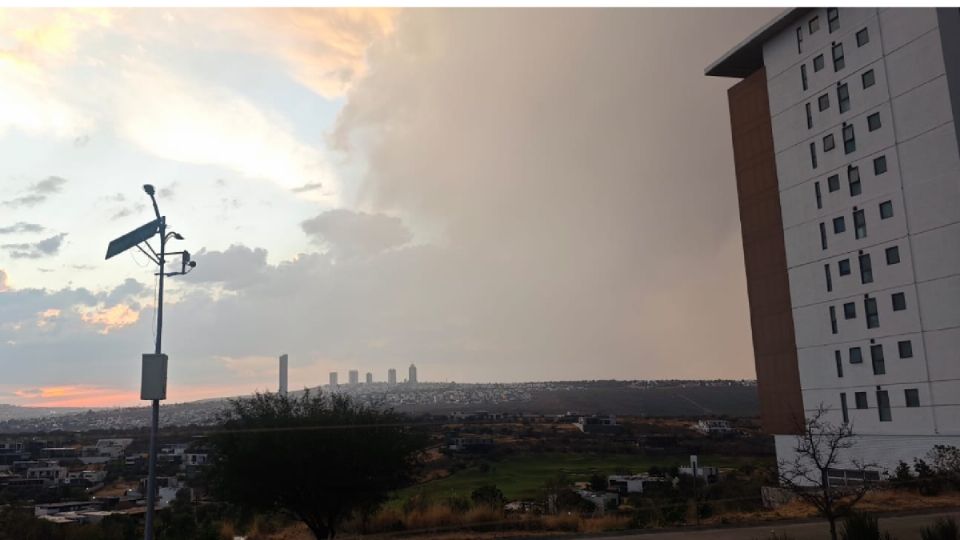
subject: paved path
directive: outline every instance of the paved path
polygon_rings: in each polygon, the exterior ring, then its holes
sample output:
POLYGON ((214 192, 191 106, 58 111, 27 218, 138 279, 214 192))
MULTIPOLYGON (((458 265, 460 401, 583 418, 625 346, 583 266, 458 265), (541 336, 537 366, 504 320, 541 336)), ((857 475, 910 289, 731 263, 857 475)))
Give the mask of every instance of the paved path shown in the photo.
MULTIPOLYGON (((818 540, 829 539, 829 530, 825 521, 786 524, 771 523, 767 525, 738 528, 730 528, 687 530, 655 533, 640 533, 618 536, 602 536, 592 537, 598 540, 683 540, 687 539, 700 540, 769 540, 772 532, 777 534, 786 533, 791 540, 818 540)), ((945 512, 885 517, 879 519, 881 530, 889 532, 897 540, 920 540, 920 530, 934 521, 937 517, 952 517, 960 523, 960 511, 945 512)))

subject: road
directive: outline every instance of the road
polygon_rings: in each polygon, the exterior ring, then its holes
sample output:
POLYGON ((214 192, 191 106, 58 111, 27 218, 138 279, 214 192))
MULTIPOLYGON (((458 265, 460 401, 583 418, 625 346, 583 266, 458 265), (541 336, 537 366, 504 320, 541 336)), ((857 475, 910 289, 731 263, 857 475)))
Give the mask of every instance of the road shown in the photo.
MULTIPOLYGON (((783 524, 771 523, 763 526, 737 527, 693 530, 689 529, 669 532, 638 533, 629 535, 592 537, 597 540, 768 540, 772 533, 781 534, 785 533, 792 540, 822 540, 829 537, 829 530, 825 521, 783 524)), ((939 517, 951 517, 960 522, 960 510, 946 512, 880 517, 879 522, 882 531, 888 532, 897 540, 921 540, 920 531, 939 517)))

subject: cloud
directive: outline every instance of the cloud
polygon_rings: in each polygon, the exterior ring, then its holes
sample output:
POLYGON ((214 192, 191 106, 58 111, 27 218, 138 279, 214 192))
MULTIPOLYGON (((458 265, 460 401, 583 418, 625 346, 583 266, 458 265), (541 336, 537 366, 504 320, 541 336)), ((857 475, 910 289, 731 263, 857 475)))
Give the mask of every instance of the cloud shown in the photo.
POLYGON ((322 213, 315 217, 301 223, 302 230, 316 243, 328 246, 335 255, 348 257, 373 254, 408 243, 412 238, 411 234, 399 218, 378 214, 370 214, 342 209, 337 209, 322 213))
POLYGON ((123 304, 118 304, 107 308, 95 308, 82 311, 81 316, 82 321, 92 326, 98 327, 98 332, 105 335, 117 329, 132 325, 139 320, 139 312, 127 305, 123 304))
POLYGON ((12 225, 4 227, 0 227, 0 234, 32 233, 42 232, 46 229, 42 225, 24 222, 19 222, 12 225))
POLYGON ((0 293, 5 292, 9 290, 8 285, 8 280, 6 272, 0 269, 0 293))
POLYGON ((192 255, 193 259, 198 261, 198 270, 192 272, 183 278, 187 282, 204 283, 217 283, 229 289, 238 289, 251 285, 256 282, 267 268, 267 250, 260 248, 252 249, 242 245, 231 245, 228 249, 221 251, 210 251, 203 249, 192 255))
POLYGON ((49 196, 56 194, 62 191, 63 185, 67 183, 66 179, 56 176, 51 176, 43 180, 36 182, 28 187, 25 194, 12 200, 4 201, 4 205, 15 207, 31 207, 46 201, 49 196))
POLYGON ((49 256, 56 255, 59 251, 63 241, 68 233, 61 233, 37 242, 31 243, 10 243, 0 245, 0 248, 6 249, 12 258, 17 258, 36 259, 49 256))
POLYGON ((31 406, 56 407, 109 407, 113 406, 137 404, 140 395, 130 390, 93 385, 58 385, 56 386, 34 387, 17 389, 12 392, 24 405, 31 406))
POLYGON ((324 184, 317 182, 303 185, 291 189, 292 192, 296 193, 300 193, 315 190, 321 189, 324 184))

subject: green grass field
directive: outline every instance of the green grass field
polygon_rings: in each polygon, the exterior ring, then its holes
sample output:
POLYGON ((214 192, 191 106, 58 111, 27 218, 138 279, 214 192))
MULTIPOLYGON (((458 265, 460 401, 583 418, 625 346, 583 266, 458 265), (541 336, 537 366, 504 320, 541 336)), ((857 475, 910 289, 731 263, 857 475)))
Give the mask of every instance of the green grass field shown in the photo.
MULTIPOLYGON (((546 453, 511 456, 498 461, 489 461, 489 470, 483 471, 478 467, 460 470, 448 477, 410 487, 398 492, 394 501, 398 503, 415 494, 421 494, 432 500, 440 501, 453 496, 469 496, 474 489, 484 484, 495 484, 504 494, 508 500, 536 498, 547 481, 562 472, 573 481, 587 481, 594 472, 605 475, 623 471, 634 473, 645 472, 651 466, 685 465, 688 459, 675 457, 654 458, 629 454, 613 454, 609 455, 587 454, 546 453)), ((705 466, 734 467, 751 461, 756 462, 756 458, 701 456, 700 463, 705 466)))

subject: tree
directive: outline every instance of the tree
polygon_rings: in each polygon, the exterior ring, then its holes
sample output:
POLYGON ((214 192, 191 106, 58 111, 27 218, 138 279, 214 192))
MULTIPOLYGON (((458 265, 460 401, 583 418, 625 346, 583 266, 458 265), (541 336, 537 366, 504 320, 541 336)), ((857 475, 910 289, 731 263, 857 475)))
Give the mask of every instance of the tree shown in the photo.
POLYGON ((801 423, 801 434, 797 436, 794 461, 781 460, 778 464, 778 472, 780 483, 792 491, 800 498, 813 506, 829 522, 831 539, 838 540, 836 520, 849 514, 871 487, 868 476, 876 471, 875 464, 864 464, 852 459, 849 463, 861 481, 854 486, 833 486, 829 478, 829 470, 839 468, 844 463, 842 454, 855 446, 855 436, 850 425, 846 422, 836 427, 825 418, 829 410, 822 404, 801 423))
POLYGON ((475 505, 481 505, 493 508, 502 508, 504 501, 504 496, 501 490, 494 485, 490 484, 481 486, 473 490, 471 494, 471 499, 475 505))
POLYGON ((372 508, 385 501, 390 491, 406 485, 410 480, 420 454, 426 444, 426 436, 404 424, 405 417, 393 411, 357 403, 346 395, 305 392, 298 397, 284 394, 258 393, 251 398, 231 400, 231 407, 223 419, 223 428, 212 436, 213 461, 210 473, 211 489, 222 499, 254 511, 287 510, 305 523, 317 539, 334 538, 340 524, 355 512, 372 508))

